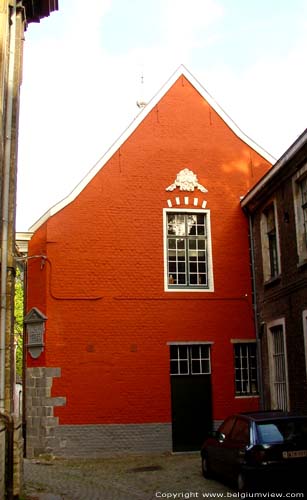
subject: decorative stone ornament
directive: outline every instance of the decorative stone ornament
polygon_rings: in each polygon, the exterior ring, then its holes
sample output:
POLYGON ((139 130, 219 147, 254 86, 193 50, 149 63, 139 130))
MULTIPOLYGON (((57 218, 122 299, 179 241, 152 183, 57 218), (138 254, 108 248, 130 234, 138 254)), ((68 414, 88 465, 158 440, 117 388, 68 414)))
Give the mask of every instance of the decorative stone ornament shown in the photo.
POLYGON ((180 191, 186 191, 193 192, 195 188, 199 189, 203 193, 209 192, 205 187, 198 183, 197 175, 187 168, 185 168, 178 173, 175 182, 165 189, 168 191, 172 191, 179 187, 180 191))
POLYGON ((40 356, 44 349, 44 340, 45 324, 47 317, 38 309, 34 307, 28 313, 24 318, 24 322, 26 326, 27 336, 27 347, 31 356, 36 359, 40 356))

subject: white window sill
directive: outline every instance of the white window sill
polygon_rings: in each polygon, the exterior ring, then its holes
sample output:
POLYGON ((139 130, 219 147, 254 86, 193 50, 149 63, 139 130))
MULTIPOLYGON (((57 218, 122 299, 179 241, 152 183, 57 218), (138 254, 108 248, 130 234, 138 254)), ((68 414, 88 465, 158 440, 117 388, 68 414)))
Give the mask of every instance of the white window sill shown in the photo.
POLYGON ((258 398, 261 396, 258 394, 256 395, 235 395, 235 399, 243 399, 258 398))

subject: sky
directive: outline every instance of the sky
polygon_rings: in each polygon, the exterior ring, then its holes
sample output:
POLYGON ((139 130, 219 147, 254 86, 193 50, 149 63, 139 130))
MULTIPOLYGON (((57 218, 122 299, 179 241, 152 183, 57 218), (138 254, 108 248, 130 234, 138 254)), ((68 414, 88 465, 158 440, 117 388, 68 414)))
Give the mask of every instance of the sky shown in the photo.
POLYGON ((21 94, 19 137, 16 231, 26 231, 52 206, 67 196, 135 118, 139 112, 136 102, 142 100, 149 101, 159 90, 180 65, 184 64, 243 132, 277 159, 282 155, 306 128, 307 104, 307 0, 176 0, 59 0, 59 10, 37 24, 30 24, 25 34, 23 78, 21 94))

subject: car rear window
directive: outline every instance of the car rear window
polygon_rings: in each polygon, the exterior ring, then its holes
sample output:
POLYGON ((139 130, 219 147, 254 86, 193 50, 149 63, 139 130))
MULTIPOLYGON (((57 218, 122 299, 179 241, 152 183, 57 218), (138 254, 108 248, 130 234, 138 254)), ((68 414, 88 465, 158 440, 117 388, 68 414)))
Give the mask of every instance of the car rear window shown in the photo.
POLYGON ((307 440, 307 419, 287 419, 283 420, 269 421, 257 423, 258 440, 260 444, 271 443, 284 443, 282 442, 298 439, 302 440, 306 442, 307 440))

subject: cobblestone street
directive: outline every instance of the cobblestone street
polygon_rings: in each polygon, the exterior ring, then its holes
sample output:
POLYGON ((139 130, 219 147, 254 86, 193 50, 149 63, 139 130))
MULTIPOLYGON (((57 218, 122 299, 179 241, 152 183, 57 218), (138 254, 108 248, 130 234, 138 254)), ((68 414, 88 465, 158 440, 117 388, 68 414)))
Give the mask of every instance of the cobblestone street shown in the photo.
POLYGON ((25 485, 24 498, 34 500, 129 500, 176 499, 202 498, 204 492, 224 493, 225 497, 230 489, 216 481, 206 480, 202 477, 199 454, 191 454, 173 455, 169 454, 133 456, 113 456, 109 458, 85 460, 67 460, 63 459, 45 460, 25 460, 24 469, 25 485))

